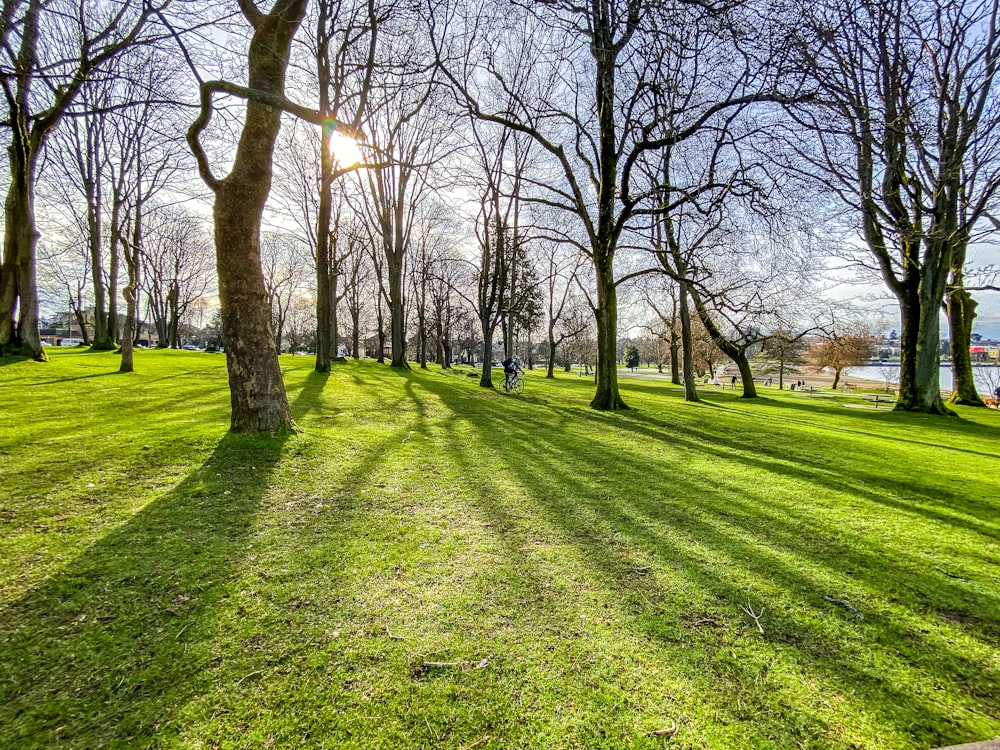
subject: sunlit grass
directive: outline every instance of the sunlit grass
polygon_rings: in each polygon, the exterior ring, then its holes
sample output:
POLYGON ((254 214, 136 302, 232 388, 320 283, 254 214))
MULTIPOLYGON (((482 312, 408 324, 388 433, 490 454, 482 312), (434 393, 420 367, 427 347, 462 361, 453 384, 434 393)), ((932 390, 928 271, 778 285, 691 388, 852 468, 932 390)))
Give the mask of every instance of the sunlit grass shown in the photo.
POLYGON ((771 392, 754 403, 720 392, 693 406, 665 382, 621 383, 632 411, 605 415, 587 409, 593 383, 572 373, 551 382, 532 372, 520 399, 482 390, 463 372, 398 372, 369 363, 339 365, 329 376, 311 372, 311 358, 282 358, 299 433, 284 439, 227 437, 228 397, 223 356, 196 352, 139 352, 136 375, 118 375, 115 355, 55 351, 49 364, 22 361, 0 364, 0 527, 0 747, 437 747, 926 748, 1000 735, 1000 513, 1000 413, 962 409, 958 420, 843 408, 844 399, 771 392))

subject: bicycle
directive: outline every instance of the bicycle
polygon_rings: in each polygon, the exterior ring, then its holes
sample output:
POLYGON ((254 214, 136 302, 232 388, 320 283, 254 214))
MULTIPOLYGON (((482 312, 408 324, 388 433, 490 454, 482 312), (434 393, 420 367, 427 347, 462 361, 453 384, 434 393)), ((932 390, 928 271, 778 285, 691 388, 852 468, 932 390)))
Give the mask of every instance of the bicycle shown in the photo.
POLYGON ((524 386, 523 377, 517 373, 513 373, 503 378, 498 386, 500 393, 504 395, 512 394, 517 395, 523 394, 524 386))

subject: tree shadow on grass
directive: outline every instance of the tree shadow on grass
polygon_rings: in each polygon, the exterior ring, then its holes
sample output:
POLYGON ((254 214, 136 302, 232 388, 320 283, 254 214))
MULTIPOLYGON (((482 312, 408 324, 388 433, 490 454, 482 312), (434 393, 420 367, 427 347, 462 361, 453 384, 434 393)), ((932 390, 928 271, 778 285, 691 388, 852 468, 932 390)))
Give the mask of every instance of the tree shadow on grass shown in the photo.
POLYGON ((21 363, 30 360, 29 357, 21 355, 2 355, 0 358, 0 367, 6 367, 12 365, 21 363))
POLYGON ((211 649, 215 608, 225 605, 248 534, 282 450, 284 439, 230 435, 225 436, 202 467, 52 575, 46 582, 0 610, 0 746, 14 748, 74 747, 82 734, 87 747, 133 747, 147 744, 180 707, 205 688, 205 668, 216 658, 211 649))
MULTIPOLYGON (((897 560, 854 528, 832 528, 809 502, 797 507, 795 498, 776 499, 767 489, 767 475, 853 495, 864 501, 881 502, 879 476, 843 480, 822 459, 760 458, 748 435, 701 435, 677 425, 652 424, 641 412, 615 415, 577 411, 574 415, 601 428, 586 439, 576 429, 552 443, 533 429, 532 405, 504 405, 504 409, 478 409, 467 417, 492 455, 504 456, 506 467, 528 494, 519 507, 497 493, 483 491, 472 505, 504 534, 525 526, 578 546, 593 577, 620 594, 622 621, 666 649, 679 640, 697 642, 702 650, 674 651, 676 668, 707 691, 703 699, 720 721, 742 727, 744 741, 789 746, 805 741, 828 740, 830 715, 808 699, 795 702, 803 684, 820 685, 820 694, 842 702, 844 728, 834 728, 834 735, 872 721, 888 744, 917 747, 978 739, 1000 728, 994 707, 1000 683, 987 664, 996 657, 998 624, 996 597, 976 597, 977 589, 928 569, 933 556, 917 549, 897 560), (760 484, 748 486, 740 475, 707 475, 686 470, 687 457, 697 453, 745 466, 760 484), (740 607, 747 602, 758 611, 768 608, 767 633, 751 655, 740 607), (862 622, 821 598, 822 593, 851 599, 868 613, 862 622), (759 672, 734 655, 745 652, 747 659, 766 659, 778 677, 759 672), (675 585, 705 593, 700 600, 677 601, 675 585), (628 433, 643 435, 643 454, 628 451, 628 433), (636 562, 652 566, 657 574, 635 577, 636 562), (761 697, 760 680, 773 686, 774 697, 761 697), (648 603, 669 602, 669 608, 650 607, 648 603)), ((468 413, 463 395, 447 385, 424 381, 424 385, 458 414, 468 413)), ((512 545, 508 554, 527 572, 535 562, 521 545, 512 545)), ((475 470, 474 450, 456 452, 475 470)), ((988 529, 965 527, 967 531, 993 541, 988 529)), ((933 513, 926 521, 946 521, 933 513)))
POLYGON ((330 372, 319 372, 310 369, 290 406, 293 418, 302 419, 308 414, 319 410, 322 405, 322 396, 330 378, 330 372))

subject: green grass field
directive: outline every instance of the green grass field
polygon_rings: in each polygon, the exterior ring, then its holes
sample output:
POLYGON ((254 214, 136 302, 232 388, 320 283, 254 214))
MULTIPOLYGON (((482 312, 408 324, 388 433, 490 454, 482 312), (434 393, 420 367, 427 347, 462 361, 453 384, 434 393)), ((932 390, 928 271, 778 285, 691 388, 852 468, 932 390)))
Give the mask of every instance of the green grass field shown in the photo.
POLYGON ((665 381, 621 381, 631 411, 608 415, 587 408, 594 384, 574 373, 550 382, 531 372, 518 399, 480 389, 465 370, 398 372, 370 363, 339 365, 329 376, 312 373, 312 358, 282 358, 298 433, 282 439, 228 436, 228 391, 223 354, 138 351, 135 375, 118 375, 115 354, 52 351, 50 362, 0 361, 0 748, 810 748, 927 748, 1000 736, 1000 412, 959 408, 958 420, 843 407, 852 397, 815 398, 771 390, 754 402, 720 391, 693 405, 665 381))

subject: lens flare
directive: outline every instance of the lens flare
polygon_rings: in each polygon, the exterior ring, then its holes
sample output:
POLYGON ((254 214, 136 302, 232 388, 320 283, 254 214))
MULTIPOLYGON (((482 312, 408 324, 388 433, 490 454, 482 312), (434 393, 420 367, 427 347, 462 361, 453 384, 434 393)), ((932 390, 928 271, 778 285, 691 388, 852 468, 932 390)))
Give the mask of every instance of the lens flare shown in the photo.
POLYGON ((356 140, 336 132, 330 135, 330 147, 331 155, 336 163, 341 168, 346 168, 362 164, 365 160, 356 140))

